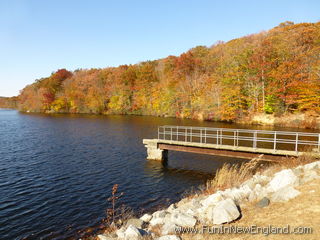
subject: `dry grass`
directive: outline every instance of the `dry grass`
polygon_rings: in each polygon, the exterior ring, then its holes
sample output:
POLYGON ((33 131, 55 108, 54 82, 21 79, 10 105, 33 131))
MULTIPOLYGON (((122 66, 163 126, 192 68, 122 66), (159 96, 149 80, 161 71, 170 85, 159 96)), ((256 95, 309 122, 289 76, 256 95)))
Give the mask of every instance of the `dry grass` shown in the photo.
POLYGON ((158 224, 157 225, 151 226, 150 229, 151 232, 155 233, 156 236, 161 236, 162 225, 158 224))
POLYGON ((215 192, 218 190, 223 190, 229 188, 235 187, 242 183, 253 176, 262 163, 260 159, 262 156, 261 154, 260 156, 240 165, 235 165, 225 164, 218 170, 217 171, 213 179, 209 180, 207 183, 207 187, 205 193, 210 194, 215 192))
POLYGON ((305 153, 297 158, 285 158, 283 162, 282 160, 280 163, 280 165, 284 167, 291 168, 298 167, 296 166, 302 165, 316 161, 316 157, 313 155, 311 151, 306 151, 305 153))
POLYGON ((264 169, 263 174, 268 176, 272 176, 275 173, 284 169, 292 168, 296 168, 297 166, 307 164, 312 162, 317 161, 317 158, 313 155, 311 151, 306 151, 304 154, 298 157, 284 157, 279 161, 267 167, 269 168, 264 169))
POLYGON ((250 178, 259 170, 263 171, 263 174, 270 176, 279 171, 283 169, 290 168, 294 168, 301 165, 313 162, 317 160, 315 156, 309 151, 298 157, 283 157, 279 162, 275 162, 272 164, 265 165, 260 159, 263 155, 260 156, 240 165, 236 165, 224 164, 216 173, 213 179, 207 181, 207 185, 204 194, 212 194, 218 190, 222 190, 238 186, 250 178))

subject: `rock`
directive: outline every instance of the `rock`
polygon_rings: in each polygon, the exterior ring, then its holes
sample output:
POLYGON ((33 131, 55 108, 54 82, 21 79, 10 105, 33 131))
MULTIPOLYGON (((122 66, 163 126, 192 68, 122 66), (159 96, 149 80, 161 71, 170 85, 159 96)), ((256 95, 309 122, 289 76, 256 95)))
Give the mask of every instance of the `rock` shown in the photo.
POLYGON ((260 184, 256 184, 256 185, 253 190, 250 194, 248 198, 248 200, 252 202, 253 201, 260 200, 267 195, 268 195, 268 192, 266 188, 261 186, 260 184))
POLYGON ((263 197, 256 205, 257 207, 262 208, 267 206, 271 203, 270 202, 269 198, 265 197, 263 197))
POLYGON ((225 190, 223 194, 224 198, 229 198, 235 201, 241 202, 243 200, 248 199, 252 191, 250 187, 246 185, 244 185, 239 188, 234 188, 225 190))
POLYGON ((315 170, 308 170, 310 171, 306 171, 302 180, 302 183, 305 183, 310 181, 314 179, 319 179, 320 177, 315 170))
POLYGON ((251 202, 252 202, 258 199, 258 196, 255 191, 252 191, 248 198, 248 201, 251 202))
POLYGON ((152 214, 153 218, 164 218, 166 214, 167 214, 165 210, 161 210, 157 211, 152 214))
POLYGON ((286 187, 287 186, 294 186, 298 185, 299 181, 299 180, 292 170, 290 169, 285 169, 275 174, 273 178, 269 183, 268 186, 268 190, 271 192, 275 192, 282 188, 286 187))
POLYGON ((187 203, 189 200, 185 198, 183 198, 183 199, 179 201, 176 205, 177 208, 181 208, 179 207, 187 203))
POLYGON ((175 204, 171 204, 167 210, 167 211, 171 213, 177 208, 175 204))
POLYGON ((156 239, 157 240, 181 240, 181 238, 175 235, 164 235, 166 236, 162 236, 156 239))
POLYGON ((193 208, 192 210, 191 208, 187 210, 186 213, 187 214, 194 217, 195 215, 196 217, 197 213, 193 208))
POLYGON ((152 214, 152 218, 149 223, 152 226, 159 225, 160 223, 160 225, 165 223, 165 217, 169 214, 164 210, 160 210, 162 211, 157 211, 152 214))
POLYGON ((186 212, 191 209, 193 212, 197 211, 195 210, 199 208, 203 205, 201 205, 199 200, 191 199, 191 200, 183 204, 182 204, 177 208, 171 211, 173 213, 178 211, 182 212, 186 212))
POLYGON ((116 238, 117 237, 112 237, 108 235, 104 234, 100 235, 97 236, 99 240, 115 240, 116 238))
POLYGON ((142 222, 147 222, 147 223, 151 221, 149 220, 151 220, 153 216, 149 214, 144 214, 141 218, 140 216, 140 220, 144 221, 142 222))
POLYGON ((254 176, 243 183, 242 186, 246 185, 250 188, 253 189, 257 183, 258 184, 259 184, 263 186, 267 184, 271 179, 270 177, 263 175, 261 175, 257 173, 257 174, 254 175, 254 176))
POLYGON ((206 208, 205 208, 203 213, 202 214, 198 216, 198 220, 199 219, 201 223, 206 223, 207 221, 211 222, 213 218, 213 210, 215 206, 210 206, 206 208))
POLYGON ((315 161, 317 162, 314 162, 304 165, 304 169, 306 170, 310 170, 319 169, 320 167, 320 161, 315 161))
POLYGON ((169 220, 175 224, 182 227, 194 227, 197 221, 195 218, 185 213, 180 212, 176 212, 171 215, 171 219, 169 220))
POLYGON ((195 208, 201 207, 202 203, 201 205, 200 200, 199 198, 193 198, 192 200, 191 198, 190 204, 195 208))
POLYGON ((137 228, 142 228, 143 222, 143 220, 135 218, 132 218, 128 220, 127 219, 126 226, 127 228, 130 224, 131 225, 137 228))
POLYGON ((298 177, 301 177, 304 173, 304 167, 303 166, 299 166, 293 169, 292 170, 294 174, 298 177))
POLYGON ((175 230, 178 226, 170 221, 166 221, 164 225, 162 226, 161 231, 162 235, 166 235, 170 234, 175 233, 175 230))
POLYGON ((165 218, 152 218, 150 222, 148 223, 152 226, 159 225, 161 225, 165 223, 165 218))
POLYGON ((291 186, 287 186, 287 187, 282 188, 277 191, 271 195, 271 201, 276 202, 284 202, 296 197, 297 196, 301 193, 301 192, 295 189, 291 186))
POLYGON ((125 237, 125 230, 123 227, 121 228, 117 230, 116 229, 116 234, 119 239, 124 239, 125 237))
MULTIPOLYGON (((208 220, 207 215, 208 209, 211 208, 211 211, 213 207, 214 206, 205 207, 207 206, 202 206, 202 207, 197 209, 196 211, 196 215, 193 216, 196 217, 201 223, 205 224, 207 221, 208 220)), ((211 212, 212 215, 212 211, 211 212)))
POLYGON ((131 225, 130 224, 124 233, 125 235, 125 240, 136 240, 142 237, 142 235, 138 228, 134 227, 136 226, 131 225))
POLYGON ((213 219, 212 220, 213 224, 218 224, 227 223, 232 221, 236 219, 240 216, 240 212, 239 212, 237 207, 232 199, 221 200, 213 209, 213 213, 212 215, 213 219))
POLYGON ((217 204, 220 201, 224 199, 221 193, 220 192, 216 192, 218 193, 215 193, 209 196, 205 199, 202 201, 201 202, 202 205, 206 207, 212 206, 217 204))

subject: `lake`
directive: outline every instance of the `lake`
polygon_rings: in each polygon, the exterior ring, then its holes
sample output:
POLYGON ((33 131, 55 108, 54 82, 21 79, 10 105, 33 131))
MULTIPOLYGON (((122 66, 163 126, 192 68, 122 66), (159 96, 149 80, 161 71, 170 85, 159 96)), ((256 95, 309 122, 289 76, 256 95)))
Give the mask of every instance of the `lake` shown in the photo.
POLYGON ((27 114, 20 113, 14 110, 0 110, 0 239, 62 239, 78 237, 77 231, 98 225, 105 216, 105 210, 109 206, 106 199, 110 196, 113 184, 119 184, 119 191, 125 193, 120 202, 138 212, 146 212, 161 206, 167 206, 171 203, 177 201, 187 193, 201 187, 216 169, 226 162, 234 163, 240 161, 227 158, 170 151, 168 165, 164 167, 159 161, 146 161, 146 150, 142 142, 142 138, 157 138, 157 127, 161 125, 182 125, 243 128, 253 128, 248 126, 232 124, 165 118, 136 116, 63 115, 27 114))

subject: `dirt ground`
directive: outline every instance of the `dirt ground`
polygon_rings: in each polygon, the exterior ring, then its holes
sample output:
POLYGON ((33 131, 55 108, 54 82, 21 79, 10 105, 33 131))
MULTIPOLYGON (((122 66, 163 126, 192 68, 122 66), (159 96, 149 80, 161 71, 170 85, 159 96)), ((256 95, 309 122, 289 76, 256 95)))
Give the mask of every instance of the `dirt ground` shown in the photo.
MULTIPOLYGON (((305 240, 320 240, 320 179, 317 179, 295 188, 301 192, 301 194, 295 198, 283 203, 270 203, 270 205, 264 208, 259 208, 253 203, 241 207, 242 217, 233 223, 222 225, 225 227, 237 226, 244 227, 255 225, 259 227, 267 227, 271 225, 274 227, 285 227, 289 224, 290 231, 296 230, 297 231, 304 231, 301 229, 293 229, 297 227, 307 227, 312 228, 312 233, 306 234, 271 234, 266 236, 262 233, 258 234, 248 234, 250 233, 242 234, 214 234, 202 233, 190 234, 190 233, 181 235, 183 240, 195 239, 196 240, 212 240, 217 239, 221 240, 228 239, 237 240, 258 239, 305 240)), ((202 231, 203 230, 202 226, 198 226, 198 230, 202 231)))

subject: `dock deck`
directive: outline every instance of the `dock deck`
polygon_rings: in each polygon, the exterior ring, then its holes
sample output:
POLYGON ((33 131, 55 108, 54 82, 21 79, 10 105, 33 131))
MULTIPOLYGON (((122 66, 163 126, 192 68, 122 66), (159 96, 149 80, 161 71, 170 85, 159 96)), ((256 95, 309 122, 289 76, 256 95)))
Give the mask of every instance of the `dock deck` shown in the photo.
POLYGON ((320 133, 294 132, 274 131, 239 129, 219 128, 193 127, 185 126, 162 126, 158 128, 158 139, 144 139, 142 143, 146 145, 148 152, 148 159, 166 160, 168 155, 168 150, 190 152, 204 154, 216 155, 240 158, 251 158, 259 156, 263 160, 270 161, 274 161, 278 160, 282 157, 297 157, 309 151, 317 157, 320 156, 320 133))

